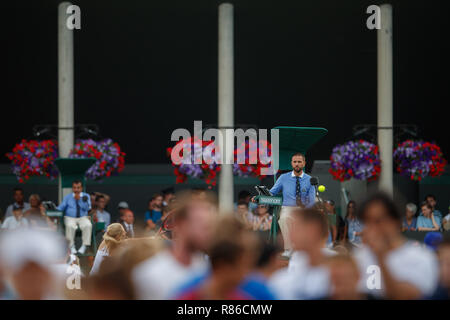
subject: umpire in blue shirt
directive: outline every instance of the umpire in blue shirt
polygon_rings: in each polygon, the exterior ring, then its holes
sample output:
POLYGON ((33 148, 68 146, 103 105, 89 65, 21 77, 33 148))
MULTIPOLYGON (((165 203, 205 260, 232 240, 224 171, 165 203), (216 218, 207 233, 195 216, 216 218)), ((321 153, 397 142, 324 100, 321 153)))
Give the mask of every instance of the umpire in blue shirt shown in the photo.
POLYGON ((283 198, 283 203, 280 214, 279 223, 284 243, 284 247, 285 251, 283 255, 288 256, 290 255, 292 248, 289 235, 290 223, 292 218, 291 213, 292 208, 300 206, 301 207, 312 207, 315 202, 315 189, 310 182, 310 176, 304 172, 306 162, 305 155, 301 153, 295 153, 291 159, 292 171, 281 175, 280 176, 270 191, 273 195, 277 195, 281 193, 283 198))
POLYGON ((72 193, 65 196, 62 202, 57 209, 64 213, 64 220, 66 233, 66 237, 69 242, 70 247, 73 254, 77 253, 74 242, 75 234, 77 227, 81 228, 82 236, 82 245, 77 252, 84 254, 86 250, 86 247, 91 245, 92 226, 89 214, 88 214, 91 209, 90 195, 86 193, 82 192, 83 186, 81 180, 76 180, 72 182, 72 193))

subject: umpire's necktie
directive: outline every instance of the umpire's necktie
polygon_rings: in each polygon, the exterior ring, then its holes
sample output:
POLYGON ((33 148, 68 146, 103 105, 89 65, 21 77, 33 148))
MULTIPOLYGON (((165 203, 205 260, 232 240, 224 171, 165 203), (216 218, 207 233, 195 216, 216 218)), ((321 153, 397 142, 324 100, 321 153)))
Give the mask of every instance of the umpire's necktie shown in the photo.
POLYGON ((80 206, 78 201, 80 200, 75 200, 76 202, 76 218, 80 218, 80 206))
POLYGON ((296 204, 299 206, 303 205, 302 204, 300 192, 300 177, 298 176, 296 176, 296 204))

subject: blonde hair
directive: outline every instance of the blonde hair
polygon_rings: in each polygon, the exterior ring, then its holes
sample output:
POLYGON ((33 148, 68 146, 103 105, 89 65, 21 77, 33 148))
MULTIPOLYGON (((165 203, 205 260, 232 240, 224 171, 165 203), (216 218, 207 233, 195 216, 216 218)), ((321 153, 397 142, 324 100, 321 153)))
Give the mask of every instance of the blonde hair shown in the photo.
POLYGON ((108 226, 106 231, 104 235, 103 236, 103 240, 99 248, 103 248, 105 245, 110 255, 111 251, 115 249, 126 237, 126 233, 123 227, 120 223, 113 223, 108 226))

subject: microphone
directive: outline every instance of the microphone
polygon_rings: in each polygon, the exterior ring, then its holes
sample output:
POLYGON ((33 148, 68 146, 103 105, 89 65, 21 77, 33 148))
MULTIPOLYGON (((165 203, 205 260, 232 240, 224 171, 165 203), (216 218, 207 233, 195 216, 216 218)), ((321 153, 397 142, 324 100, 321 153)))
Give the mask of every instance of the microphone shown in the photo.
POLYGON ((322 202, 322 200, 319 196, 318 188, 317 188, 319 183, 319 179, 318 178, 313 176, 313 177, 310 178, 310 184, 314 187, 315 193, 316 201, 322 202))

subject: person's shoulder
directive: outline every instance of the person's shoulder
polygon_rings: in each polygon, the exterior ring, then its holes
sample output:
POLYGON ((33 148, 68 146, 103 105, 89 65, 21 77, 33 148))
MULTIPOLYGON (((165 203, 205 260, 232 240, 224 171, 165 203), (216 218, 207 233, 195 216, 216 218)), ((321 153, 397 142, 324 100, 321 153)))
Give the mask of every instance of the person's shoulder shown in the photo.
POLYGON ((73 194, 71 193, 68 194, 63 197, 63 200, 67 200, 68 199, 73 198, 73 194))
POLYGON ((278 179, 284 178, 283 179, 291 176, 292 172, 293 171, 288 171, 290 172, 283 173, 280 175, 278 179))
POLYGON ((304 180, 305 179, 306 179, 310 180, 311 178, 311 176, 309 174, 305 173, 303 175, 304 180))

